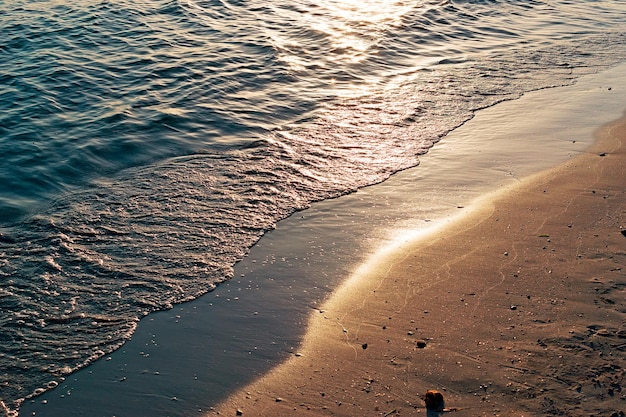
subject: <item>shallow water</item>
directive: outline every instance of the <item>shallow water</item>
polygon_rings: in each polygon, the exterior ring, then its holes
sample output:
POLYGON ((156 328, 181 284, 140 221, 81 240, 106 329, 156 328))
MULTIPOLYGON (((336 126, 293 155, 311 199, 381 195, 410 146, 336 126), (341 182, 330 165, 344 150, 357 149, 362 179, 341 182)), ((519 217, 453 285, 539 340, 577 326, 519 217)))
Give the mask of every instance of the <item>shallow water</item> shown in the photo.
POLYGON ((108 2, 4 2, 0 9, 0 27, 5 37, 0 46, 0 152, 4 158, 0 170, 0 320, 3 342, 0 348, 1 398, 11 410, 32 393, 119 347, 132 334, 140 317, 201 295, 233 275, 233 265, 279 220, 317 201, 345 194, 418 164, 419 158, 440 138, 472 117, 475 111, 532 90, 570 83, 578 77, 607 67, 626 58, 623 25, 626 9, 620 2, 424 2, 397 2, 330 0, 323 2, 203 2, 181 1, 108 2))

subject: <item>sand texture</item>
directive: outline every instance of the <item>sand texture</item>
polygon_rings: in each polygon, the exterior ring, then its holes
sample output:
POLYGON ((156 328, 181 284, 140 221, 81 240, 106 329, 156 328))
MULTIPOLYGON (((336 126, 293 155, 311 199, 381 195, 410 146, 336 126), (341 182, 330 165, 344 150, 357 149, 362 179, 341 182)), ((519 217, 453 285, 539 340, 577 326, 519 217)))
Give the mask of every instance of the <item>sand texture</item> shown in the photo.
POLYGON ((358 271, 310 318, 308 331, 297 354, 254 383, 242 389, 211 411, 211 415, 275 416, 436 416, 450 413, 457 416, 501 415, 506 416, 625 416, 626 403, 626 199, 626 117, 599 130, 594 147, 561 166, 526 179, 465 209, 459 219, 374 257, 358 271), (422 396, 430 388, 444 395, 446 411, 426 410, 422 396))

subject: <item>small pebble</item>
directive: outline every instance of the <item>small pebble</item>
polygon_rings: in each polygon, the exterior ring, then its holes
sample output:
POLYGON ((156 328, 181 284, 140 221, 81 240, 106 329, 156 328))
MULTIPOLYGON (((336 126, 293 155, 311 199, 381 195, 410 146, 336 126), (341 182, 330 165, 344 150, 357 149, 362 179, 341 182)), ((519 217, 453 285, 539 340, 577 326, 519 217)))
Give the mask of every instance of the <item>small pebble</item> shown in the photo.
POLYGON ((428 390, 422 398, 424 401, 427 409, 437 411, 443 411, 445 406, 444 398, 442 394, 438 391, 434 390, 428 390))

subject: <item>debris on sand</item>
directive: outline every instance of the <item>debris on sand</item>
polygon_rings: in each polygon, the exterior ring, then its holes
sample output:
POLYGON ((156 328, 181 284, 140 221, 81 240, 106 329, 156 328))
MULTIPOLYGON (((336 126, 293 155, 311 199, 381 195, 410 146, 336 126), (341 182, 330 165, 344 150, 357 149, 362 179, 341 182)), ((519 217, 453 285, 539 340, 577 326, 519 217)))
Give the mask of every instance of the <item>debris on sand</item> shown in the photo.
POLYGON ((425 404, 427 409, 432 410, 439 411, 443 411, 445 407, 444 399, 443 394, 436 390, 428 390, 423 397, 425 404))

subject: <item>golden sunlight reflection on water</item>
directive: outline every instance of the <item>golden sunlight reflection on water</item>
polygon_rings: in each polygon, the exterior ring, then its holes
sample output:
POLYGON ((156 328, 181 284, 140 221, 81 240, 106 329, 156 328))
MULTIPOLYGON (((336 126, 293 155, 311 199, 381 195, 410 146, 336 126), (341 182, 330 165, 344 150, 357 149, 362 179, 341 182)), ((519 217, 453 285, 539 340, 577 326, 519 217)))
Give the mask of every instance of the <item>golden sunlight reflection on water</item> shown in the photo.
MULTIPOLYGON (((321 0, 310 4, 303 2, 297 9, 283 7, 276 5, 272 6, 274 12, 301 27, 310 29, 326 37, 331 46, 331 51, 322 58, 339 63, 358 63, 367 57, 372 48, 376 46, 385 32, 390 28, 400 24, 403 16, 416 7, 415 2, 375 0, 321 0)), ((296 70, 300 70, 308 66, 310 59, 316 55, 313 53, 300 55, 287 54, 281 58, 296 70)), ((275 32, 269 34, 278 47, 300 43, 304 40, 284 38, 285 33, 275 32)))

